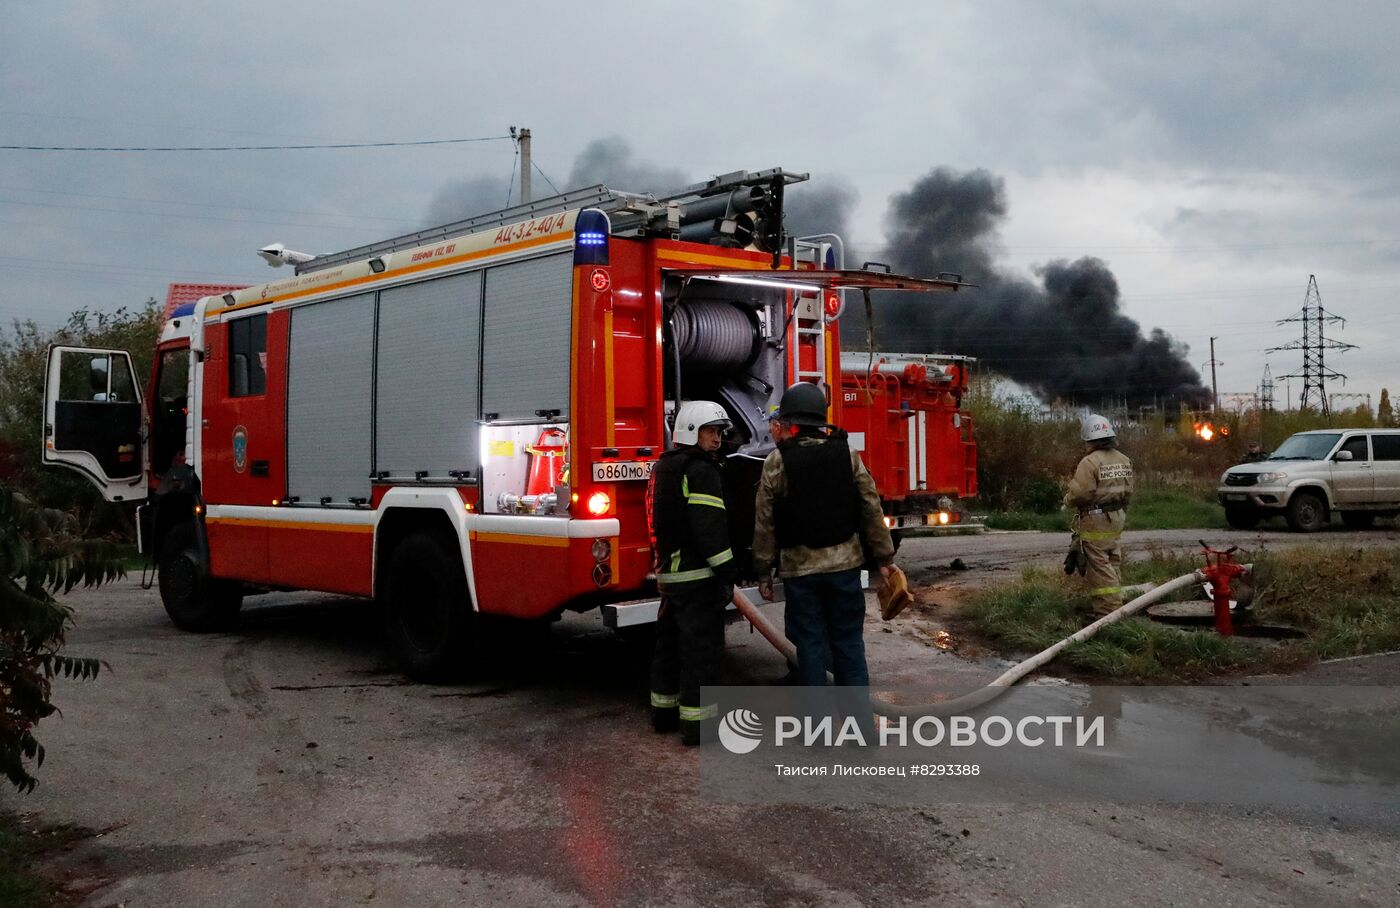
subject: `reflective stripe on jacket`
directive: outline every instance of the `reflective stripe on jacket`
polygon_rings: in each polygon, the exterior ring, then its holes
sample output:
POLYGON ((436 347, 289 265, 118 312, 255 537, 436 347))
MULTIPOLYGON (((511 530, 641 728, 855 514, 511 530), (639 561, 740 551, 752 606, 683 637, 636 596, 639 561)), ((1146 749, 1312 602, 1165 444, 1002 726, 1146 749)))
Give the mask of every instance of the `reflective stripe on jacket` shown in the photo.
POLYGON ((730 542, 719 467, 715 459, 697 447, 684 446, 665 453, 658 461, 648 485, 648 512, 652 531, 657 582, 662 588, 714 578, 730 583, 735 579, 736 565, 730 542))

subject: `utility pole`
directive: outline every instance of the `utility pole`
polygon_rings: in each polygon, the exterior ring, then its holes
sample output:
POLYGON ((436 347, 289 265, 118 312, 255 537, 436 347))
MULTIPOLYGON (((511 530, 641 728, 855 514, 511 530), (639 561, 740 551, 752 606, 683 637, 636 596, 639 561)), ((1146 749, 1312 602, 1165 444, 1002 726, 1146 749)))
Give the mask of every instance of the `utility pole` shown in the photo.
POLYGON ((1215 342, 1218 337, 1210 337, 1210 344, 1211 360, 1210 360, 1212 383, 1212 413, 1217 413, 1219 405, 1219 399, 1216 370, 1217 365, 1222 364, 1217 362, 1215 355, 1215 342))
POLYGON ((1339 316, 1329 313, 1323 308, 1315 276, 1310 275, 1304 303, 1300 315, 1281 320, 1276 324, 1301 323, 1303 327, 1302 339, 1279 347, 1269 348, 1266 352, 1301 349, 1303 353, 1303 367, 1301 373, 1291 373, 1283 378, 1301 377, 1304 382, 1299 401, 1300 410, 1307 410, 1311 401, 1315 401, 1318 408, 1324 415, 1330 412, 1330 404, 1325 385, 1327 378, 1339 379, 1345 384, 1347 376, 1325 366, 1325 354, 1327 350, 1345 351, 1355 349, 1356 345, 1326 339, 1324 329, 1326 323, 1340 323, 1344 328, 1345 320, 1339 316))
POLYGON ((1274 392, 1275 386, 1270 370, 1270 366, 1266 363, 1262 380, 1260 386, 1260 405, 1263 410, 1267 412, 1272 412, 1274 408, 1274 392))
POLYGON ((532 201, 531 181, 531 132, 529 128, 520 128, 518 136, 518 143, 520 151, 520 177, 521 199, 522 203, 528 203, 532 201))

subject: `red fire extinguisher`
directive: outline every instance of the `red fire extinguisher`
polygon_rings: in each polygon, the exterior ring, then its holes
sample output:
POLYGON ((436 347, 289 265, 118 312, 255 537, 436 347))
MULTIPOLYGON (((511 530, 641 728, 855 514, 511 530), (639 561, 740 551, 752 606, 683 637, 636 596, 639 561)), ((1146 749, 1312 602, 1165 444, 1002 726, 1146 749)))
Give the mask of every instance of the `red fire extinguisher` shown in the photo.
POLYGON ((527 479, 526 495, 539 495, 553 492, 556 486, 562 484, 568 449, 567 431, 557 427, 546 427, 541 432, 535 444, 525 449, 532 456, 527 479))

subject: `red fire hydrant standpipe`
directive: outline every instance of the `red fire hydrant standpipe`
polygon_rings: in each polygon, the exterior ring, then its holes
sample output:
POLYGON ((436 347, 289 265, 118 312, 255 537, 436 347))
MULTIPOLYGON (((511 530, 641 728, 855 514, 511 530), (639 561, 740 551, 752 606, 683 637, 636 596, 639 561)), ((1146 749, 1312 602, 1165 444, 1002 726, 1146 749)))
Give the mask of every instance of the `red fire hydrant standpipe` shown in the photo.
POLYGON ((1225 550, 1215 550, 1201 540, 1207 566, 1200 572, 1211 585, 1214 608, 1215 631, 1223 636, 1234 636, 1234 630, 1230 611, 1231 589, 1231 580, 1245 575, 1248 571, 1246 566, 1237 563, 1234 558, 1234 554, 1238 549, 1237 545, 1225 550))

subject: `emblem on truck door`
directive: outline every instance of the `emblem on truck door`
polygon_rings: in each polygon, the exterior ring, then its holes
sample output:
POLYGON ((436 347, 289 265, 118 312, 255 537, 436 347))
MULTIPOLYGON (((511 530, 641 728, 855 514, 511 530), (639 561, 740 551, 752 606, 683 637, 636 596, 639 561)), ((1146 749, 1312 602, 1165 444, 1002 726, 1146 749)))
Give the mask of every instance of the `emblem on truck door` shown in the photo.
POLYGON ((247 462, 247 449, 248 445, 247 430, 243 425, 239 425, 234 428, 232 441, 233 455, 233 463, 235 471, 239 473, 244 472, 247 462))

